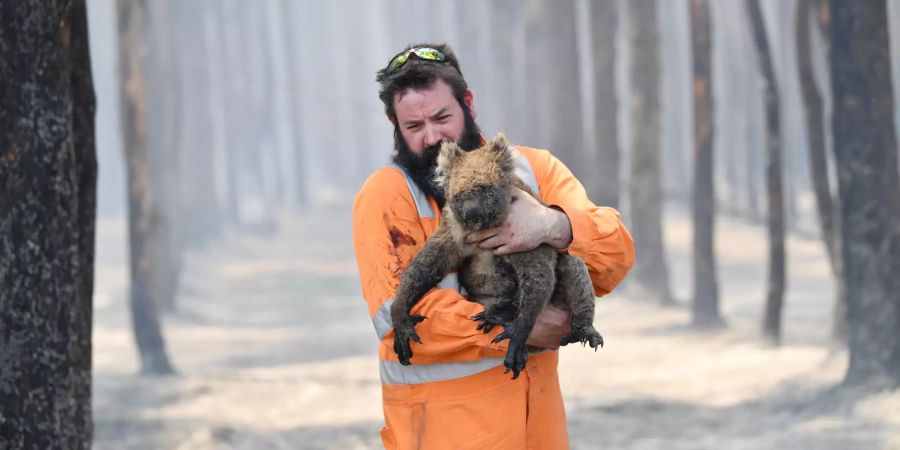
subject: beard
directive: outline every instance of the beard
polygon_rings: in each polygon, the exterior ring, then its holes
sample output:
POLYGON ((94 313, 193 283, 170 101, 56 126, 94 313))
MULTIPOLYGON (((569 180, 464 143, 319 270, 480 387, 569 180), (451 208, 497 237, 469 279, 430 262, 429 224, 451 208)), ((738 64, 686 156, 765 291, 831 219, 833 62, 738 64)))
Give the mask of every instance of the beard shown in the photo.
MULTIPOLYGON (((427 195, 434 198, 438 204, 439 208, 443 208, 446 200, 444 191, 437 183, 435 179, 435 170, 442 142, 424 148, 420 156, 412 151, 403 137, 397 125, 395 125, 394 136, 396 152, 392 158, 394 163, 404 168, 415 184, 427 195)), ((462 134, 457 145, 465 151, 473 150, 481 146, 481 133, 468 108, 463 107, 464 121, 464 126, 462 134)))

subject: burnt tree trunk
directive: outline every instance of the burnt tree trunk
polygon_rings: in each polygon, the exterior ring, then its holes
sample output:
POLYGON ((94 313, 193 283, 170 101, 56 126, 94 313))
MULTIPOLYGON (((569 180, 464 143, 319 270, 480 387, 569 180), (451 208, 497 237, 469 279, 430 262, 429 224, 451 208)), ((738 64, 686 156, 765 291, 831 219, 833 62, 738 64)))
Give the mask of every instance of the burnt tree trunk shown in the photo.
POLYGON ((131 285, 130 302, 133 326, 141 361, 141 374, 167 374, 173 371, 169 362, 159 320, 159 303, 163 289, 158 285, 164 276, 156 271, 165 257, 167 248, 164 211, 153 183, 157 180, 153 173, 153 166, 147 140, 146 103, 146 84, 144 78, 144 54, 143 47, 146 7, 142 0, 119 0, 117 13, 120 41, 120 63, 123 141, 127 171, 129 197, 128 220, 131 285))
POLYGON ((782 178, 781 136, 778 86, 773 70, 765 27, 758 0, 747 0, 746 5, 751 24, 765 91, 766 125, 766 178, 768 211, 767 226, 769 238, 769 265, 766 303, 763 321, 763 333, 765 338, 775 345, 780 344, 782 315, 785 286, 785 214, 782 178))
POLYGON ((525 17, 526 9, 524 3, 518 0, 496 0, 489 2, 491 25, 496 47, 505 51, 494 51, 494 85, 497 90, 492 94, 503 100, 498 103, 498 128, 508 131, 507 134, 513 142, 525 143, 529 139, 528 132, 529 127, 528 114, 521 113, 528 110, 526 104, 528 99, 521 93, 525 91, 527 73, 526 66, 526 54, 525 17))
POLYGON ((715 199, 713 179, 713 114, 711 65, 712 41, 709 6, 705 0, 691 0, 690 7, 693 78, 694 144, 694 177, 692 206, 693 224, 694 293, 692 304, 692 324, 700 328, 712 328, 724 325, 719 309, 718 289, 714 245, 714 233, 715 199))
POLYGON ((97 169, 94 136, 95 103, 90 62, 85 2, 73 1, 65 8, 56 2, 18 1, 0 3, 0 105, 0 246, 0 448, 90 449, 92 436, 91 393, 91 336, 97 169))
POLYGON ((844 384, 877 387, 894 387, 900 385, 900 259, 900 185, 893 111, 894 99, 892 90, 886 3, 882 0, 855 2, 831 0, 831 47, 830 58, 834 104, 833 122, 835 159, 837 170, 842 242, 841 253, 846 284, 850 361, 844 384))
POLYGON ((659 35, 657 21, 657 0, 632 0, 628 2, 629 38, 632 51, 629 67, 632 88, 629 97, 629 111, 631 119, 630 141, 631 151, 631 177, 629 185, 629 195, 636 254, 641 255, 636 261, 629 290, 638 292, 636 296, 651 299, 662 304, 673 304, 665 255, 662 225, 663 197, 660 164, 660 80, 659 35))
POLYGON ((825 129, 824 106, 821 93, 815 81, 810 38, 810 26, 811 12, 821 13, 816 8, 823 8, 828 5, 812 0, 798 0, 796 19, 798 70, 807 128, 809 168, 819 221, 820 230, 837 288, 833 315, 832 338, 839 342, 845 342, 847 337, 846 320, 846 299, 841 270, 839 253, 840 239, 836 214, 829 176, 825 129))
POLYGON ((293 188, 296 196, 296 206, 300 209, 306 209, 310 203, 309 195, 306 181, 307 177, 306 157, 302 132, 302 111, 303 91, 304 87, 301 82, 300 62, 303 41, 302 37, 294 23, 294 18, 303 13, 298 11, 301 7, 295 2, 285 2, 280 5, 283 9, 281 13, 283 38, 285 44, 287 76, 289 80, 288 109, 288 117, 290 122, 291 140, 293 144, 292 152, 294 160, 294 172, 295 179, 293 188))
POLYGON ((596 204, 619 208, 619 178, 620 151, 618 141, 618 126, 615 66, 616 53, 615 49, 618 17, 616 1, 590 1, 588 5, 591 25, 591 45, 594 62, 593 78, 596 133, 596 141, 593 146, 596 150, 593 167, 595 174, 584 182, 591 198, 596 204))
POLYGON ((248 120, 243 110, 246 100, 243 87, 247 81, 243 64, 246 60, 242 49, 240 21, 235 18, 240 14, 235 12, 237 6, 234 0, 222 0, 214 7, 218 13, 220 38, 223 47, 221 52, 222 88, 221 97, 225 112, 225 179, 227 186, 225 208, 227 212, 226 216, 232 225, 242 225, 241 203, 243 198, 242 191, 242 169, 244 164, 242 153, 247 151, 244 126, 248 120))
MULTIPOLYGON (((210 111, 209 71, 218 69, 211 64, 207 49, 206 9, 212 5, 196 2, 158 2, 171 8, 170 18, 173 35, 179 39, 178 51, 174 55, 172 79, 178 79, 177 112, 171 116, 179 117, 183 130, 178 136, 176 157, 184 175, 178 178, 179 195, 172 204, 178 207, 174 211, 180 224, 180 248, 201 247, 221 233, 222 219, 215 190, 215 179, 216 157, 213 133, 216 128, 213 122, 213 115, 219 113, 210 111)), ((170 43, 176 39, 168 38, 170 43)))
POLYGON ((153 260, 155 266, 151 269, 154 279, 152 286, 159 305, 166 310, 174 310, 183 259, 182 242, 183 227, 179 207, 182 196, 178 184, 181 165, 177 145, 179 139, 181 119, 178 108, 179 98, 183 98, 182 80, 177 75, 172 23, 174 14, 170 10, 173 4, 168 0, 156 0, 145 4, 146 8, 144 35, 147 53, 144 69, 145 91, 153 94, 145 96, 145 133, 153 180, 150 184, 161 208, 161 220, 158 229, 160 246, 157 250, 160 256, 153 260))
POLYGON ((537 113, 538 146, 548 148, 568 166, 579 180, 585 180, 595 175, 585 163, 581 100, 575 22, 575 0, 550 1, 540 0, 530 0, 527 4, 527 21, 526 42, 530 50, 529 75, 534 94, 534 104, 529 107, 537 113))

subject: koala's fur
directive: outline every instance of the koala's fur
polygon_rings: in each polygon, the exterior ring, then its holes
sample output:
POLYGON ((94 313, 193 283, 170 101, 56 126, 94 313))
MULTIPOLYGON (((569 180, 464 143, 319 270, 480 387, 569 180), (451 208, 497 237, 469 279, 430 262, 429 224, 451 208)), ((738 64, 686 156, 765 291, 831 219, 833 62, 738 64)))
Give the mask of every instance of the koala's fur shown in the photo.
POLYGON ((561 345, 581 341, 595 349, 603 344, 602 338, 592 325, 594 313, 594 293, 586 265, 581 259, 557 252, 544 243, 531 251, 496 257, 493 252, 463 241, 468 232, 500 226, 506 219, 510 205, 520 193, 517 188, 534 195, 526 185, 515 176, 515 157, 503 134, 498 134, 493 140, 481 148, 466 152, 453 143, 444 143, 438 158, 438 181, 445 191, 447 202, 443 209, 441 222, 403 274, 391 309, 394 331, 394 349, 403 365, 409 365, 412 354, 409 339, 422 343, 413 327, 426 317, 409 315, 412 307, 452 269, 458 267, 460 283, 468 291, 469 299, 485 306, 485 311, 473 317, 486 332, 496 325, 502 325, 505 329, 493 342, 510 339, 504 364, 515 380, 524 368, 528 357, 526 342, 538 315, 547 303, 571 311, 570 333, 562 339, 561 345))

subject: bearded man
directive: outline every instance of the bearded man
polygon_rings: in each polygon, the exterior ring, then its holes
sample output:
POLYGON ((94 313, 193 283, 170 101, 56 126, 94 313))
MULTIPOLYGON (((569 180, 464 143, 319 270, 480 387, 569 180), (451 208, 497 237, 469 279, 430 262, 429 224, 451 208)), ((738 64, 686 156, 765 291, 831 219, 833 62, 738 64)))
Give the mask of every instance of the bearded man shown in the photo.
MULTIPOLYGON (((390 308, 402 273, 439 223, 445 200, 443 191, 437 187, 433 171, 442 141, 454 141, 465 150, 475 149, 485 142, 475 121, 477 115, 473 95, 462 74, 458 60, 447 45, 426 43, 410 46, 393 57, 377 75, 380 98, 394 127, 395 149, 392 165, 373 172, 359 191, 353 205, 353 239, 362 288, 378 337, 385 425, 380 434, 386 449, 568 449, 565 413, 557 373, 559 341, 568 333, 569 313, 549 306, 541 312, 526 344, 548 350, 531 356, 522 375, 513 381, 503 370, 506 342, 492 343, 502 326, 487 333, 480 332, 471 318, 484 309, 476 303, 467 301, 453 272, 418 301, 412 312, 428 318, 415 327, 422 343, 412 343, 412 365, 403 366, 394 352, 390 308)), ((501 226, 470 233, 465 240, 500 255, 531 250, 544 243, 586 261, 597 296, 606 295, 624 278, 634 261, 633 241, 615 209, 593 205, 583 187, 567 167, 547 151, 515 145, 518 156, 518 174, 544 204, 525 194, 511 206, 507 220, 501 226)))

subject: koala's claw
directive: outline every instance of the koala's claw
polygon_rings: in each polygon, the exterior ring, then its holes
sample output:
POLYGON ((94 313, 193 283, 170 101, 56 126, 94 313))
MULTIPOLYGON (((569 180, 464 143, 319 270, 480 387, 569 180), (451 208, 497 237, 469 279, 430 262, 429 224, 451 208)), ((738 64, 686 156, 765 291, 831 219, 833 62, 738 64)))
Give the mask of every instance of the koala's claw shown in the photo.
POLYGON ((602 337, 596 329, 593 326, 589 325, 588 326, 576 329, 570 330, 569 334, 561 340, 560 345, 564 346, 570 343, 580 342, 584 345, 588 345, 596 351, 598 347, 603 347, 604 342, 602 337))
POLYGON ((520 373, 525 368, 528 357, 528 354, 526 346, 520 339, 511 339, 509 345, 507 355, 504 361, 505 370, 504 373, 513 372, 512 379, 517 379, 520 373))
POLYGON ((498 343, 505 339, 511 339, 514 335, 511 333, 509 328, 506 328, 506 329, 495 337, 492 341, 492 343, 498 343))
POLYGON ((486 310, 471 317, 472 320, 480 322, 475 329, 479 330, 483 330, 484 333, 488 333, 497 325, 501 325, 506 326, 507 324, 500 315, 492 313, 492 311, 486 310))
POLYGON ((394 350, 397 354, 400 363, 405 366, 411 364, 410 359, 413 355, 409 340, 422 344, 421 338, 416 333, 414 328, 417 323, 425 319, 425 316, 410 316, 408 320, 394 325, 394 350))

